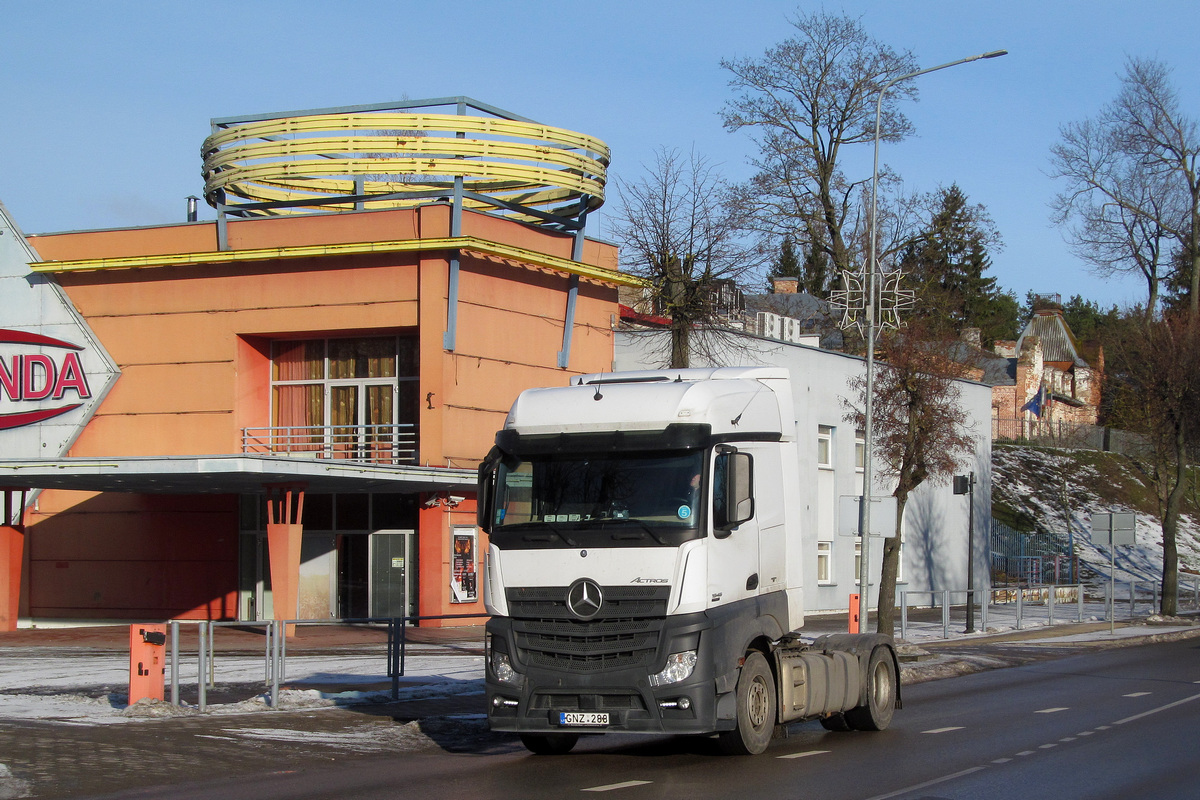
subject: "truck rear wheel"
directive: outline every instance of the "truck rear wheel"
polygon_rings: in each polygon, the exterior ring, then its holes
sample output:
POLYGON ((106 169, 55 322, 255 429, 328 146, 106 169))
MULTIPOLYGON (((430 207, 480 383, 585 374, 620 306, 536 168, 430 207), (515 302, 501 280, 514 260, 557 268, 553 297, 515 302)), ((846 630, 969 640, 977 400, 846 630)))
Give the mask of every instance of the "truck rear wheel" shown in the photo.
POLYGON ((734 730, 720 733, 719 739, 722 750, 730 755, 752 755, 764 752, 769 744, 774 732, 777 713, 776 707, 777 699, 774 677, 766 659, 760 652, 754 651, 747 656, 741 669, 736 688, 737 726, 734 730))
POLYGON ((521 741, 530 752, 539 755, 562 755, 570 752, 579 739, 579 734, 557 733, 550 734, 520 734, 521 741))
POLYGON ((876 647, 872 652, 868 665, 866 677, 866 703, 845 712, 845 719, 853 729, 863 731, 881 731, 887 728, 892 718, 896 704, 897 678, 894 662, 887 647, 876 647))

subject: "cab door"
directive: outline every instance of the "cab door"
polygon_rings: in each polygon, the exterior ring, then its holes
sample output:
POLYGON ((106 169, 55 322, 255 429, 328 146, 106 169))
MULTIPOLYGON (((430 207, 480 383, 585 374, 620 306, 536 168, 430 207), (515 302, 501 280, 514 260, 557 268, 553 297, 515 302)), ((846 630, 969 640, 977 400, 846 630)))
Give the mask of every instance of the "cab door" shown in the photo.
POLYGON ((760 579, 759 558, 760 548, 758 524, 755 515, 755 482, 753 453, 722 445, 714 452, 710 467, 709 542, 708 577, 709 607, 721 606, 757 596, 760 579))

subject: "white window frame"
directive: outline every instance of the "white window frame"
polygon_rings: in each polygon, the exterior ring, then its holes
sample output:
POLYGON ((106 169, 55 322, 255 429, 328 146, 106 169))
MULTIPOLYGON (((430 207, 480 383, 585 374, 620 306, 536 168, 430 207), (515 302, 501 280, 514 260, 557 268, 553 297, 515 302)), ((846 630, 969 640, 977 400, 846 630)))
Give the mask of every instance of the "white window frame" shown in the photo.
POLYGON ((834 469, 834 433, 835 429, 833 426, 819 425, 817 437, 817 467, 823 469, 834 469))
POLYGON ((856 472, 862 473, 865 472, 865 432, 861 430, 855 431, 855 464, 856 472))
POLYGON ((832 572, 832 541, 817 541, 817 548, 816 560, 817 570, 817 581, 819 585, 833 585, 832 572))

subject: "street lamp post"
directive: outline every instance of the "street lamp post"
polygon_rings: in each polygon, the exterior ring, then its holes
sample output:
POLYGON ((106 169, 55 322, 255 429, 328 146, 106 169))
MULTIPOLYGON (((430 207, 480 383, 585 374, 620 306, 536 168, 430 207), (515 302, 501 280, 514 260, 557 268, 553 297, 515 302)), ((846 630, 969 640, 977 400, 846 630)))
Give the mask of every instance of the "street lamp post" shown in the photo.
POLYGON ((866 389, 864 433, 864 472, 859 524, 859 533, 861 545, 859 614, 860 624, 865 627, 868 619, 869 599, 869 547, 870 515, 873 475, 873 413, 874 359, 877 309, 876 302, 877 244, 878 229, 877 202, 880 133, 882 100, 889 89, 899 82, 932 72, 974 61, 1007 55, 1007 50, 997 50, 961 59, 937 66, 916 71, 893 78, 881 87, 877 100, 874 140, 874 160, 871 197, 869 271, 865 314, 867 323, 866 389))

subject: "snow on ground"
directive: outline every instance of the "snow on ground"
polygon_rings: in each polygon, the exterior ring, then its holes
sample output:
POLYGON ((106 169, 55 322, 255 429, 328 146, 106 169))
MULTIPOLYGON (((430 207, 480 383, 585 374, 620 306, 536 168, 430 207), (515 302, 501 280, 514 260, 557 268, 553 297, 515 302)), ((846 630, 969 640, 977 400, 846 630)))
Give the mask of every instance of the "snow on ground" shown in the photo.
MULTIPOLYGON (((998 499, 1035 517, 1043 529, 1055 532, 1062 543, 1071 538, 1076 553, 1086 572, 1089 589, 1102 593, 1109 580, 1110 560, 1109 548, 1091 544, 1091 520, 1093 512, 1129 512, 1137 509, 1112 504, 1088 488, 1102 482, 1094 467, 1081 463, 1067 451, 1054 451, 1041 448, 1005 446, 993 449, 993 494, 998 499), (1069 527, 1064 505, 1070 508, 1069 527), (1066 489, 1067 503, 1062 499, 1066 489)), ((1162 529, 1157 518, 1143 513, 1137 513, 1136 545, 1117 547, 1112 556, 1118 592, 1127 595, 1129 582, 1139 582, 1138 591, 1149 596, 1162 577, 1162 529)), ((1181 516, 1177 541, 1181 567, 1200 570, 1200 523, 1187 516, 1181 516)), ((1181 593, 1190 592, 1200 581, 1196 575, 1180 574, 1181 593)), ((1118 463, 1130 484, 1141 483, 1128 466, 1118 463)))
MULTIPOLYGON (((49 720, 86 724, 119 723, 141 718, 199 713, 193 704, 178 708, 166 703, 146 701, 127 707, 128 663, 127 655, 68 652, 65 648, 53 653, 39 648, 0 648, 0 719, 49 720)), ((290 688, 280 690, 278 710, 297 710, 391 701, 390 689, 379 691, 377 686, 389 683, 384 656, 292 655, 287 658, 285 682, 290 688), (354 689, 355 683, 373 687, 354 689), (306 684, 326 688, 306 688, 306 684)), ((415 700, 481 693, 483 689, 483 657, 476 655, 408 655, 399 688, 399 700, 415 700)), ((233 714, 271 710, 264 657, 218 654, 215 665, 216 685, 259 685, 264 691, 251 698, 231 703, 209 703, 208 713, 233 714)), ((197 668, 196 653, 182 654, 179 681, 182 691, 195 694, 197 668)), ((170 668, 168 664, 166 695, 170 697, 170 668)))

